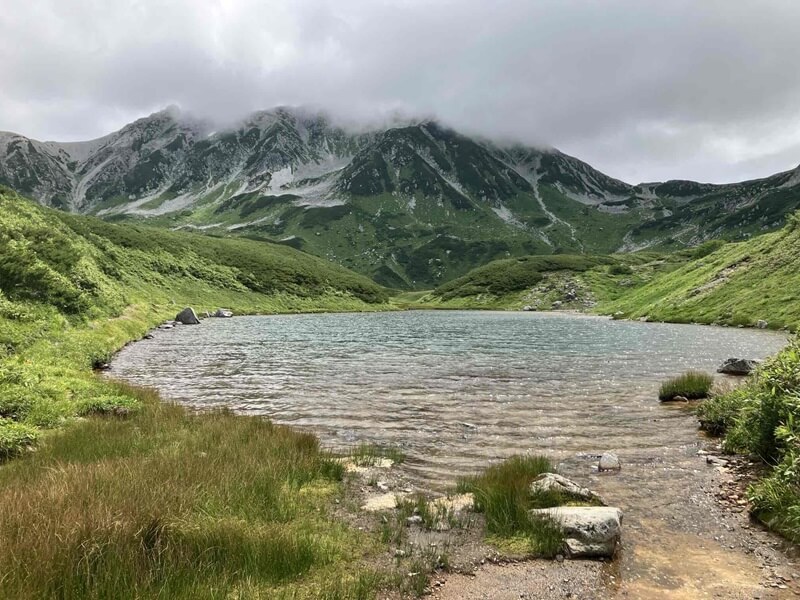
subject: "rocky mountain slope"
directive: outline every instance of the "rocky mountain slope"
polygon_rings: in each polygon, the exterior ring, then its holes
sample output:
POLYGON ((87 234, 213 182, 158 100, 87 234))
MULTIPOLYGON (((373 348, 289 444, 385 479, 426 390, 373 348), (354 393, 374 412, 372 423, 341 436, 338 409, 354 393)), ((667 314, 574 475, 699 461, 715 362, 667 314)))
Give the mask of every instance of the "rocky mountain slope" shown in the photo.
POLYGON ((101 139, 79 143, 38 142, 15 134, 0 133, 0 182, 51 206, 112 219, 147 219, 151 224, 276 240, 333 260, 395 287, 428 287, 467 273, 469 269, 494 259, 531 254, 629 251, 647 248, 673 249, 697 244, 714 237, 737 239, 779 227, 787 214, 800 207, 800 169, 760 180, 722 186, 679 181, 633 185, 608 177, 579 160, 553 149, 503 145, 462 135, 430 121, 355 132, 335 126, 321 114, 283 108, 255 113, 236 127, 221 132, 172 108, 139 120, 101 139))

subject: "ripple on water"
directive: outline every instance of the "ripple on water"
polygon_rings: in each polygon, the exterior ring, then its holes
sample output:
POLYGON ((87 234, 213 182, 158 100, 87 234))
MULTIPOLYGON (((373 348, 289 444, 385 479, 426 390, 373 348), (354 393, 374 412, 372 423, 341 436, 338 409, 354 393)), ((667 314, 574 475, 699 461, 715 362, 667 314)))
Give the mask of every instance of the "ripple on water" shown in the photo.
POLYGON ((684 446, 697 440, 694 426, 669 426, 694 420, 684 410, 660 406, 655 397, 660 380, 691 368, 713 371, 721 361, 731 356, 763 358, 785 345, 786 336, 763 331, 617 321, 572 314, 416 311, 395 313, 270 316, 206 320, 200 327, 179 327, 125 348, 113 362, 113 375, 158 388, 165 397, 201 408, 224 406, 317 431, 325 443, 337 447, 366 441, 403 447, 409 458, 409 467, 432 486, 446 485, 494 459, 522 452, 545 452, 562 460, 583 453, 614 449, 630 460, 645 460, 652 450, 684 446))

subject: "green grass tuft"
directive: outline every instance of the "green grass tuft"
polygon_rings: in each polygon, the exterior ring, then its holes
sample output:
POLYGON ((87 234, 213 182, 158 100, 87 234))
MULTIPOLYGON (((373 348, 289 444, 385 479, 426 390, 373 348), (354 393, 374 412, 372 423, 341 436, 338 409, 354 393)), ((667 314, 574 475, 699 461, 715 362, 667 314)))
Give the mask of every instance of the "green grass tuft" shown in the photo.
POLYGON ((677 397, 681 396, 689 400, 703 399, 708 397, 714 381, 713 376, 707 373, 695 371, 690 371, 682 375, 670 379, 661 384, 659 391, 659 399, 662 401, 669 401, 673 400, 677 397))
POLYGON ((457 488, 460 493, 474 493, 475 510, 485 514, 487 534, 505 539, 524 538, 528 541, 528 551, 541 556, 554 557, 563 546, 563 534, 559 526, 548 519, 530 519, 528 511, 533 508, 545 508, 563 504, 563 499, 550 494, 537 496, 532 496, 529 489, 531 482, 541 474, 554 471, 552 463, 546 457, 534 456, 515 456, 499 464, 488 468, 480 474, 459 480, 457 488))

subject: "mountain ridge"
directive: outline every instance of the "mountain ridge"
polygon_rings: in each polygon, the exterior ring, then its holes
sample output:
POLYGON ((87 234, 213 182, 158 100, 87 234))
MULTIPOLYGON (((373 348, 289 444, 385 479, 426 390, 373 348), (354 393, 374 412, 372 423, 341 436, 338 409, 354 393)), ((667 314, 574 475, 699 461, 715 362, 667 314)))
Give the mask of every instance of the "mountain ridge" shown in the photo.
POLYGON ((49 206, 119 220, 146 219, 152 224, 279 241, 335 261, 396 287, 426 287, 454 278, 489 260, 527 254, 632 251, 648 248, 673 249, 695 245, 714 238, 739 239, 780 227, 787 214, 800 207, 800 168, 755 180, 726 184, 712 184, 678 180, 630 185, 554 148, 537 148, 468 136, 429 119, 355 131, 333 124, 323 113, 284 107, 253 113, 234 127, 219 130, 172 107, 137 120, 106 136, 85 142, 40 142, 16 134, 0 133, 0 182, 49 206))

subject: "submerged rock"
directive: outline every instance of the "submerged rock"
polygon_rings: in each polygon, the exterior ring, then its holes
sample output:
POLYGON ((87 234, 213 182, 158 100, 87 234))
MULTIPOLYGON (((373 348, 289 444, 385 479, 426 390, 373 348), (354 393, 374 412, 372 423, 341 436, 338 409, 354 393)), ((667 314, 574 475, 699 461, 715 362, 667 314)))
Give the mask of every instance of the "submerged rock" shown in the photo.
POLYGON ((750 374, 761 362, 757 360, 738 358, 728 358, 717 370, 717 372, 725 374, 742 376, 750 374))
POLYGON ((552 473, 544 473, 539 476, 530 484, 529 489, 532 495, 541 493, 554 492, 568 496, 577 501, 590 502, 598 503, 604 505, 606 504, 599 495, 587 488, 583 487, 569 479, 558 474, 552 473))
POLYGON ((200 321, 195 312, 191 307, 187 307, 176 315, 175 320, 176 322, 188 325, 195 324, 200 324, 200 321))
POLYGON ((222 308, 218 308, 215 312, 211 314, 211 317, 220 318, 229 318, 233 317, 233 312, 230 310, 222 308))
POLYGON ((563 528, 565 539, 565 545, 570 558, 613 558, 621 537, 622 512, 619 508, 611 507, 567 507, 536 509, 529 511, 530 518, 550 518, 563 528))
POLYGON ((602 454, 599 460, 598 467, 599 471, 606 471, 621 470, 621 464, 619 459, 616 454, 609 452, 602 454))

